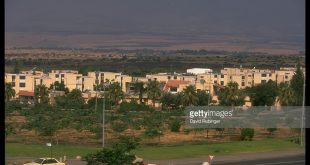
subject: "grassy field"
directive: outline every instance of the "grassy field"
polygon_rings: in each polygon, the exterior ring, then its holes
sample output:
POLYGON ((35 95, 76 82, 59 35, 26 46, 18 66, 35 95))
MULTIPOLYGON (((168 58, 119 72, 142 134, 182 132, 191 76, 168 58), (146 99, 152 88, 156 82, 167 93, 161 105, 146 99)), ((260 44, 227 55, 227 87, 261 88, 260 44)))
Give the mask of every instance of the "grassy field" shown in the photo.
MULTIPOLYGON (((299 145, 290 141, 286 139, 267 139, 259 141, 245 141, 224 143, 196 144, 189 144, 169 146, 143 146, 133 152, 140 157, 147 159, 169 159, 186 158, 197 157, 206 155, 210 154, 223 155, 227 155, 235 153, 254 152, 259 152, 277 150, 299 148, 299 145)), ((6 156, 11 157, 19 156, 26 157, 41 157, 50 156, 50 149, 43 144, 26 144, 10 143, 6 143, 5 148, 6 156)), ((65 155, 70 158, 73 158, 78 155, 83 156, 101 149, 97 147, 87 146, 60 145, 58 146, 53 146, 53 157, 60 157, 65 155)))

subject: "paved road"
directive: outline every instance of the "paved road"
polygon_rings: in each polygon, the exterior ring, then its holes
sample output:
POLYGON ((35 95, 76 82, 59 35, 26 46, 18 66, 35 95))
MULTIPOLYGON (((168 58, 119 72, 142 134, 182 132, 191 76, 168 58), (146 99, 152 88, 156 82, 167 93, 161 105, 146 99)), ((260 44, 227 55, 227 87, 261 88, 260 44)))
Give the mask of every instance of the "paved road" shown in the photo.
MULTIPOLYGON (((292 149, 290 150, 278 151, 251 153, 238 154, 223 156, 215 156, 213 160, 212 165, 304 165, 305 163, 305 153, 304 149, 292 149)), ((152 163, 156 163, 160 165, 202 165, 202 162, 208 161, 208 157, 206 155, 205 157, 193 158, 184 159, 164 160, 146 160, 147 162, 152 163)))
POLYGON ((305 155, 295 155, 297 156, 283 157, 268 159, 263 159, 247 161, 235 162, 231 163, 227 162, 221 163, 213 163, 213 165, 305 165, 305 155))
MULTIPOLYGON (((293 150, 277 151, 258 153, 248 153, 231 155, 223 156, 215 156, 214 161, 213 159, 212 165, 305 165, 305 151, 302 149, 291 149, 293 150)), ((209 160, 207 157, 200 157, 198 158, 177 159, 171 160, 146 160, 146 162, 151 163, 156 163, 160 165, 202 165, 202 162, 209 160)), ((7 158, 8 162, 17 162, 34 160, 34 158, 18 157, 13 158, 7 158)), ((78 160, 70 159, 66 161, 66 165, 86 165, 86 162, 78 160)), ((22 165, 20 162, 15 165, 22 165)))
MULTIPOLYGON (((232 162, 228 161, 223 162, 219 161, 215 161, 211 164, 214 165, 305 165, 305 155, 297 155, 293 156, 290 156, 273 158, 269 158, 253 160, 246 160, 236 161, 232 162)), ((84 162, 79 161, 75 160, 68 160, 66 163, 66 165, 86 165, 86 163, 84 162)), ((175 164, 170 163, 164 164, 158 164, 161 165, 202 165, 202 163, 200 160, 199 162, 191 164, 187 162, 175 164)))

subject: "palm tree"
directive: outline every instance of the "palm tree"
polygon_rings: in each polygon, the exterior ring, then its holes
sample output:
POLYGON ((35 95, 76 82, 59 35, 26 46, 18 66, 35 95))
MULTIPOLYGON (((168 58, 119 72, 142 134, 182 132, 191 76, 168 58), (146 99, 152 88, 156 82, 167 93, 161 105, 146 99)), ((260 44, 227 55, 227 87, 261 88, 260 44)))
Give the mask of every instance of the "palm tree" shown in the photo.
POLYGON ((62 81, 60 84, 57 80, 56 82, 50 85, 49 89, 51 90, 55 89, 53 90, 60 91, 64 91, 66 95, 68 92, 69 94, 69 90, 62 81))
POLYGON ((35 88, 34 96, 37 103, 48 103, 49 101, 49 93, 48 88, 44 85, 37 85, 35 88))
POLYGON ((161 93, 160 84, 158 81, 154 80, 153 80, 149 82, 147 86, 146 91, 148 98, 152 100, 152 104, 154 108, 155 107, 155 103, 156 99, 160 98, 162 91, 161 93))
POLYGON ((119 101, 122 100, 124 95, 119 82, 114 82, 110 84, 108 88, 108 95, 111 100, 112 104, 114 105, 118 105, 119 101))
POLYGON ((15 93, 16 94, 14 89, 13 88, 13 84, 11 83, 5 83, 5 98, 6 102, 10 100, 11 98, 15 97, 15 93))
POLYGON ((66 95, 66 105, 64 105, 68 108, 78 109, 83 107, 84 103, 85 103, 83 98, 82 96, 82 92, 78 89, 74 89, 66 95))
POLYGON ((234 82, 229 82, 225 88, 221 93, 219 97, 221 106, 222 105, 233 106, 243 105, 244 103, 244 97, 245 97, 241 91, 239 90, 238 89, 238 83, 234 82))
POLYGON ((142 82, 134 82, 133 84, 134 88, 134 92, 137 94, 139 94, 139 98, 140 104, 142 103, 142 99, 144 92, 145 94, 146 88, 144 87, 144 83, 142 82))
POLYGON ((203 90, 205 90, 205 86, 204 85, 206 82, 204 79, 200 79, 200 84, 202 84, 203 86, 203 90))
POLYGON ((196 92, 196 88, 192 85, 191 85, 189 86, 188 86, 184 89, 183 94, 183 102, 185 106, 193 105, 197 105, 198 101, 198 97, 196 92))
POLYGON ((287 106, 291 105, 295 102, 294 93, 293 89, 290 87, 288 83, 280 83, 278 87, 279 87, 279 93, 278 100, 282 106, 287 106))

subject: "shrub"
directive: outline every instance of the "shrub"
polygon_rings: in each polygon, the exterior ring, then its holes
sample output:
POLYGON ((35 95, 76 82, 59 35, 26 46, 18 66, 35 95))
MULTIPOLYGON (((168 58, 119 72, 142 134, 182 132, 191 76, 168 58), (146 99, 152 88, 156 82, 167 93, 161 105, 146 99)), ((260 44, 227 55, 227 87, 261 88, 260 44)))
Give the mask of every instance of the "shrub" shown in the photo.
POLYGON ((184 129, 184 132, 187 136, 189 134, 191 130, 189 129, 184 129))
POLYGON ((241 140, 251 141, 254 135, 254 129, 252 128, 244 128, 242 129, 241 130, 241 140))
POLYGON ((153 109, 152 108, 148 106, 143 104, 139 104, 134 102, 123 102, 120 104, 120 108, 117 110, 120 112, 136 111, 153 111, 153 109))
POLYGON ((273 133, 273 132, 277 130, 277 128, 267 128, 267 132, 268 130, 270 137, 273 133))
POLYGON ((170 128, 171 132, 179 132, 179 130, 181 126, 181 121, 177 119, 174 119, 170 124, 170 128))

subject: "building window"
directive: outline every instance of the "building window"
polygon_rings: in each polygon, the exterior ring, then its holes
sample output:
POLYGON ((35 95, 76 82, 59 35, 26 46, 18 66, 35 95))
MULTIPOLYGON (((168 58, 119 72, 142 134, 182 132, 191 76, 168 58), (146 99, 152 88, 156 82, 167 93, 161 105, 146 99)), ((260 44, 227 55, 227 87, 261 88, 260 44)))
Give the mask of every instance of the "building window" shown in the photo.
POLYGON ((251 77, 251 75, 248 75, 248 77, 251 77))
POLYGON ((174 76, 174 79, 177 79, 177 76, 174 76))
POLYGON ((154 78, 155 81, 157 81, 157 78, 154 78))
POLYGON ((288 79, 288 76, 285 76, 285 79, 288 79))
POLYGON ((199 77, 202 79, 205 77, 203 76, 199 77))
POLYGON ((171 78, 171 76, 166 77, 170 80, 171 78))
POLYGON ((224 85, 224 81, 221 81, 221 85, 224 85))
POLYGON ((262 84, 268 82, 265 80, 261 80, 261 82, 262 84))
POLYGON ((245 86, 245 82, 242 82, 241 85, 244 86, 245 86))
POLYGON ((22 75, 18 77, 21 79, 25 79, 25 77, 26 76, 22 75))
POLYGON ((59 74, 56 74, 55 77, 58 78, 59 78, 59 74))
POLYGON ((217 78, 217 75, 214 75, 214 78, 217 78))
POLYGON ((242 76, 242 79, 245 79, 245 76, 242 76))
POLYGON ((20 83, 19 86, 21 87, 25 87, 25 83, 20 83))
POLYGON ((40 79, 40 85, 42 85, 43 81, 44 80, 40 79))
POLYGON ((273 75, 271 74, 270 72, 269 76, 273 75))
POLYGON ((221 75, 221 78, 224 78, 224 75, 221 75))
POLYGON ((268 75, 266 74, 261 74, 262 77, 266 77, 268 75))
POLYGON ((12 82, 12 87, 15 87, 15 82, 12 82))
POLYGON ((12 77, 12 81, 15 81, 16 77, 14 74, 12 77))
POLYGON ((61 74, 61 78, 65 77, 64 76, 64 74, 61 74))
POLYGON ((215 79, 214 84, 217 84, 217 81, 215 79))
POLYGON ((230 79, 232 79, 232 76, 230 76, 230 79))

